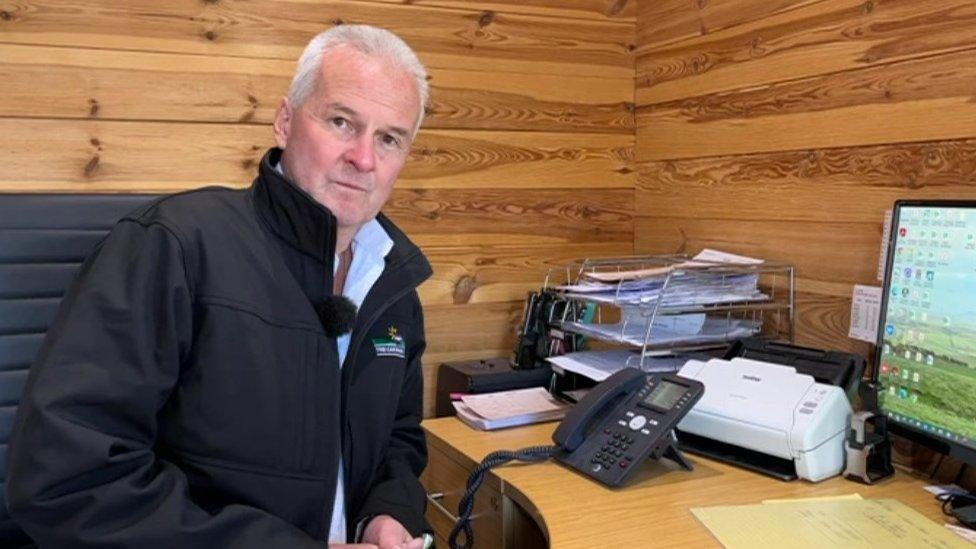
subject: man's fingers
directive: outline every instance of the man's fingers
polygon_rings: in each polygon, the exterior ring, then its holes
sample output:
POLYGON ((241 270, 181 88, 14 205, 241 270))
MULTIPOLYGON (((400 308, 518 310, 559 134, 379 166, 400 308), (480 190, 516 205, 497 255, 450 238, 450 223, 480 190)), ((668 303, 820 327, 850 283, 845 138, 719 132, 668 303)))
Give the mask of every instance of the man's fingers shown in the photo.
POLYGON ((421 536, 417 538, 414 538, 410 540, 403 545, 403 549, 423 549, 424 545, 424 540, 421 536))

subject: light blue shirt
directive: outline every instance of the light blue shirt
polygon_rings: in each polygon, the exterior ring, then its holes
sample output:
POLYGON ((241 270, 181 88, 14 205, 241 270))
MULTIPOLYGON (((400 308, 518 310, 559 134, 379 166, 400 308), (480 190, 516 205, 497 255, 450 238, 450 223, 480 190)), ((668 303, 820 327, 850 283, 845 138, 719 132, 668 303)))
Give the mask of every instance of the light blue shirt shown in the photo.
MULTIPOLYGON (((393 241, 375 218, 360 228, 350 245, 353 252, 353 258, 346 278, 343 294, 360 308, 370 290, 380 276, 385 266, 385 258, 393 246, 393 241)), ((334 502, 329 538, 330 543, 345 543, 347 527, 345 513, 344 488, 344 467, 340 456, 336 496, 334 502)), ((337 338, 340 368, 344 362, 349 348, 351 334, 347 333, 337 338)), ((337 254, 334 263, 334 275, 340 261, 337 254)))
MULTIPOLYGON (((382 273, 385 266, 385 258, 392 249, 393 241, 375 218, 361 226, 350 244, 353 254, 353 258, 346 277, 343 295, 352 301, 359 309, 371 289, 382 273)), ((345 543, 347 534, 344 493, 344 465, 341 456, 337 473, 337 484, 328 541, 332 543, 345 543)), ((339 366, 341 369, 348 352, 351 334, 347 333, 337 338, 337 343, 339 358, 339 366)), ((334 275, 339 265, 339 254, 334 259, 334 275)), ((284 175, 280 162, 275 167, 276 171, 284 175)))

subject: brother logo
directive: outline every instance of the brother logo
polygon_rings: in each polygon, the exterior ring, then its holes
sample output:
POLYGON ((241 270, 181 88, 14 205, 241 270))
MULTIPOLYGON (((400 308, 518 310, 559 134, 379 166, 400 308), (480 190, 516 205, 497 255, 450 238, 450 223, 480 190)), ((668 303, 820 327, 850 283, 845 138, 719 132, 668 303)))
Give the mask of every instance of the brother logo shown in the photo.
POLYGON ((761 382, 762 381, 760 377, 749 375, 743 375, 742 378, 748 380, 757 382, 761 382))

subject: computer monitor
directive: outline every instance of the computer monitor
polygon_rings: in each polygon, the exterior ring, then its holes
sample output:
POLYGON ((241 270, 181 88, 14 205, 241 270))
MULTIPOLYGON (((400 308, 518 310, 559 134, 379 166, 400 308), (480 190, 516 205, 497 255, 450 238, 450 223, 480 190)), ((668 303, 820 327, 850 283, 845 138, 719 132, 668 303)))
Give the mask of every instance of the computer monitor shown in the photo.
POLYGON ((874 377, 880 384, 879 406, 893 431, 976 466, 976 201, 897 201, 893 212, 884 283, 874 377))

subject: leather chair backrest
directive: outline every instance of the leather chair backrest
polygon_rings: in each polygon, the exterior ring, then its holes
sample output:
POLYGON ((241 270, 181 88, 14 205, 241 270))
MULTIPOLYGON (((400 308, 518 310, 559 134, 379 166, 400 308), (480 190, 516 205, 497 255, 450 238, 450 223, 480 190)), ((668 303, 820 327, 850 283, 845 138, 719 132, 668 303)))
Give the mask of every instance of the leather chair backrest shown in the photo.
POLYGON ((8 443, 18 403, 24 388, 28 372, 63 296, 83 261, 122 216, 160 195, 136 194, 0 194, 0 547, 18 547, 28 545, 29 540, 13 521, 7 510, 5 491, 8 443))

